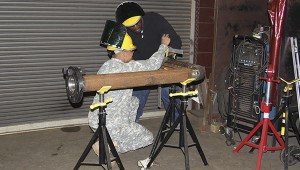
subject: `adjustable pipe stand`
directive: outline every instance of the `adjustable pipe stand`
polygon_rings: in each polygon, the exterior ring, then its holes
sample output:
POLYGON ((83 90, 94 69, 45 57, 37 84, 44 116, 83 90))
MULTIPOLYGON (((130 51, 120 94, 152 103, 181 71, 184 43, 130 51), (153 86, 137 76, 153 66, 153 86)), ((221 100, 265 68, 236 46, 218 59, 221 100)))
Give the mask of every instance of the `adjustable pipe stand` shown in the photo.
POLYGON ((194 91, 186 92, 186 85, 196 79, 192 78, 185 81, 181 83, 183 85, 181 93, 171 93, 169 97, 181 96, 182 99, 181 102, 180 110, 178 110, 179 115, 175 122, 167 129, 167 125, 170 118, 174 113, 174 109, 178 109, 176 105, 173 97, 162 122, 157 136, 154 143, 149 157, 149 161, 146 168, 150 168, 153 162, 163 148, 164 147, 171 147, 181 149, 185 157, 185 169, 188 170, 190 169, 189 162, 189 158, 188 147, 192 146, 196 146, 197 149, 205 165, 209 165, 208 164, 203 151, 199 143, 191 124, 187 116, 186 109, 187 107, 188 97, 198 94, 198 90, 194 91), (175 130, 180 122, 179 139, 179 146, 175 146, 165 145, 175 130), (194 143, 195 144, 188 145, 187 138, 187 132, 189 133, 194 143), (158 145, 160 141, 160 145, 158 145))
POLYGON ((284 163, 284 170, 288 170, 288 165, 289 167, 290 161, 294 159, 290 156, 290 152, 292 151, 289 149, 294 147, 289 146, 289 131, 290 125, 289 121, 291 121, 292 128, 297 139, 299 143, 299 133, 294 123, 293 125, 293 119, 291 115, 290 117, 290 106, 289 108, 290 100, 291 96, 292 98, 292 93, 289 91, 292 91, 293 87, 292 84, 298 82, 300 79, 296 79, 290 82, 288 82, 285 80, 281 78, 280 78, 282 81, 286 83, 286 85, 284 89, 284 93, 283 98, 285 102, 284 104, 285 106, 285 110, 282 114, 282 122, 283 126, 281 128, 281 134, 284 138, 285 144, 284 150, 282 151, 281 158, 284 163))
POLYGON ((270 151, 278 150, 282 150, 283 149, 285 145, 283 141, 280 137, 272 123, 269 118, 269 116, 271 109, 272 105, 270 102, 270 94, 273 81, 274 82, 279 83, 279 81, 271 80, 270 78, 266 79, 264 78, 260 78, 267 81, 267 87, 266 92, 267 90, 265 101, 261 101, 261 110, 263 113, 264 117, 246 137, 238 146, 233 152, 238 153, 241 148, 245 145, 258 149, 258 154, 256 166, 256 170, 260 170, 261 161, 263 152, 270 151), (281 146, 275 147, 267 147, 268 129, 269 128, 270 128, 280 145, 281 146), (250 142, 249 141, 255 133, 259 130, 262 125, 262 130, 259 144, 258 145, 250 142))
POLYGON ((81 165, 100 166, 104 169, 105 169, 105 164, 108 170, 112 170, 111 160, 112 161, 116 161, 117 164, 120 170, 124 170, 123 164, 122 163, 119 157, 114 145, 106 127, 106 113, 105 108, 107 104, 107 103, 112 102, 112 99, 110 98, 105 101, 104 100, 104 93, 108 91, 111 87, 112 86, 104 86, 98 91, 96 92, 99 94, 99 98, 100 102, 92 105, 89 108, 93 110, 99 108, 98 120, 98 127, 84 151, 73 170, 78 170, 81 165), (83 162, 90 151, 92 147, 92 146, 97 140, 98 138, 99 142, 99 146, 100 150, 99 155, 99 162, 97 163, 85 163, 83 162), (110 160, 110 150, 114 157, 110 160))

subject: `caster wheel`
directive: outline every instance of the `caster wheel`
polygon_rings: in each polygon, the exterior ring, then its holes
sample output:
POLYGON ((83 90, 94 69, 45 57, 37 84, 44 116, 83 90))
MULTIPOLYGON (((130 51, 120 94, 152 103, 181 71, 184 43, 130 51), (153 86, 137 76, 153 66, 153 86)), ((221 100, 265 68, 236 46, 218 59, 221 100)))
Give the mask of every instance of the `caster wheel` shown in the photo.
POLYGON ((284 164, 287 160, 288 161, 288 166, 291 166, 297 163, 298 161, 298 160, 294 158, 296 157, 291 156, 294 151, 295 153, 295 150, 299 150, 299 146, 291 145, 293 146, 288 146, 288 151, 289 152, 285 153, 285 148, 281 151, 280 155, 280 159, 284 164), (286 159, 288 155, 288 157, 290 159, 286 160, 286 159), (289 154, 287 155, 285 154, 289 154))
POLYGON ((224 130, 224 134, 226 138, 226 142, 225 142, 227 146, 235 145, 234 134, 234 132, 232 128, 226 127, 224 130))
POLYGON ((227 146, 230 146, 236 144, 230 140, 226 140, 226 142, 225 142, 227 146))

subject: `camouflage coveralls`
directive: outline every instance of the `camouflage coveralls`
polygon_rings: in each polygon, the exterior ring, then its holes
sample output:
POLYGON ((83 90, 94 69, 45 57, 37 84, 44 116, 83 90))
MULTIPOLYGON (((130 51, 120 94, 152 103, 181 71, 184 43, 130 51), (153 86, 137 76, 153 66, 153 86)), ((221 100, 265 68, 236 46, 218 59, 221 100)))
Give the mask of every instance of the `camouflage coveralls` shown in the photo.
MULTIPOLYGON (((111 137, 116 147, 117 152, 123 153, 140 148, 147 146, 153 143, 153 134, 147 129, 143 126, 135 122, 136 114, 139 105, 139 101, 136 97, 132 96, 132 89, 123 89, 121 90, 112 90, 104 94, 105 101, 108 98, 112 98, 113 102, 109 103, 105 109, 107 114, 106 119, 106 126, 111 137)), ((144 71, 157 70, 161 67, 165 54, 167 47, 166 45, 160 45, 159 49, 147 60, 130 61, 129 63, 125 63, 118 59, 114 58, 107 61, 102 65, 97 74, 107 74, 118 73, 131 72, 144 71)), ((90 127, 95 131, 98 126, 98 117, 99 109, 89 112, 88 117, 90 127)), ((97 94, 94 98, 93 103, 99 102, 99 95, 97 94)))

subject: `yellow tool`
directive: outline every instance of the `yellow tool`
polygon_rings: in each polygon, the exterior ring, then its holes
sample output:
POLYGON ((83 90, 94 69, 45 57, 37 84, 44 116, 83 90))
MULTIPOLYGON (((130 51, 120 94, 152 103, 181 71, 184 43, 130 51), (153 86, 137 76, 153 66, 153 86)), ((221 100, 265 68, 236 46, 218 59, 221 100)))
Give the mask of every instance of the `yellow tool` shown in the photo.
MULTIPOLYGON (((103 102, 99 102, 91 105, 90 108, 92 110, 99 108, 101 106, 106 106, 108 102, 109 103, 112 102, 112 98, 109 98, 103 102)), ((99 90, 96 92, 99 93, 101 95, 102 95, 106 92, 110 90, 111 86, 104 86, 99 90)))
MULTIPOLYGON (((196 91, 191 91, 187 92, 183 91, 185 92, 174 93, 170 93, 169 95, 170 97, 177 96, 189 96, 196 95, 198 94, 198 90, 194 90, 196 91)), ((190 82, 197 80, 194 78, 190 78, 188 79, 183 82, 180 83, 185 87, 187 84, 192 83, 190 82)))

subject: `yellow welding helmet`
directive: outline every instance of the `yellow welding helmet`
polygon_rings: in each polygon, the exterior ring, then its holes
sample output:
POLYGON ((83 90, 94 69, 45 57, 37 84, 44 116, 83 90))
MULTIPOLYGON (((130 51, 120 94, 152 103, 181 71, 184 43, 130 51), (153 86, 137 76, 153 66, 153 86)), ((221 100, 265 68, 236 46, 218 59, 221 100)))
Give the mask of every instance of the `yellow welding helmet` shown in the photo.
POLYGON ((127 27, 130 27, 136 24, 140 21, 141 17, 142 16, 135 16, 131 17, 124 21, 122 24, 127 27))
POLYGON ((124 37, 123 42, 121 48, 116 47, 118 46, 113 45, 109 45, 107 46, 107 50, 111 51, 120 50, 135 50, 136 48, 137 47, 133 44, 132 39, 128 34, 127 32, 124 37))

